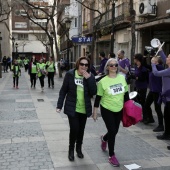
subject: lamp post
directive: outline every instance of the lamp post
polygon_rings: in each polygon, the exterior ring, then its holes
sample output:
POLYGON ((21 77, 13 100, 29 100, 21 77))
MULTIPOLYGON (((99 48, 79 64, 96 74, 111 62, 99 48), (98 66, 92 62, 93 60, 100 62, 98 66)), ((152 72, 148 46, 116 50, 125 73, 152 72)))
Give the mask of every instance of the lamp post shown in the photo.
POLYGON ((70 66, 69 59, 69 32, 71 25, 71 21, 68 17, 67 20, 65 22, 66 27, 68 35, 67 42, 67 58, 68 70, 70 66))
POLYGON ((110 48, 110 52, 114 53, 114 29, 115 15, 115 1, 116 1, 118 0, 113 0, 112 5, 112 24, 111 35, 110 48))
POLYGON ((0 78, 2 78, 2 57, 1 44, 2 39, 1 35, 1 31, 0 33, 0 78))
POLYGON ((13 51, 12 56, 12 60, 13 62, 14 54, 15 48, 14 50, 15 46, 14 48, 15 44, 15 39, 16 38, 12 37, 12 46, 13 44, 12 49, 12 53, 13 51))
POLYGON ((16 50, 16 54, 15 58, 17 59, 18 47, 18 43, 15 43, 16 50))

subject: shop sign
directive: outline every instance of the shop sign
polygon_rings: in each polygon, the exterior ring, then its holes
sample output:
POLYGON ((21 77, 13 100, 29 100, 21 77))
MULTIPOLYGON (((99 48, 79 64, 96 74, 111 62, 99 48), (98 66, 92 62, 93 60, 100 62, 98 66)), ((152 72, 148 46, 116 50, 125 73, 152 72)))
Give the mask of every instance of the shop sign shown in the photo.
POLYGON ((72 42, 74 43, 78 43, 82 44, 91 43, 92 41, 92 37, 72 37, 72 42))

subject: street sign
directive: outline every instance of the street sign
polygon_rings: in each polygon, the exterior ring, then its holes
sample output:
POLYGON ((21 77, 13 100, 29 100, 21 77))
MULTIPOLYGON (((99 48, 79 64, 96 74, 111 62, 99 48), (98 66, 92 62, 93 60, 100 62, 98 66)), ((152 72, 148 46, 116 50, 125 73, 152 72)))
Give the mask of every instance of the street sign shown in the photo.
POLYGON ((92 37, 72 37, 72 42, 74 43, 85 44, 93 42, 92 41, 92 37))

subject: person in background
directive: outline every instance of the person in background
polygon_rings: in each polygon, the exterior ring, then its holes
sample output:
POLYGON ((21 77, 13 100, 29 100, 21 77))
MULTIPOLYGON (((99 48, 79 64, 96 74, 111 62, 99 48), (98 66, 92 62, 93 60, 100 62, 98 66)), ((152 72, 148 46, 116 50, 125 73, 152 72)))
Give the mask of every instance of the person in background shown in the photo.
POLYGON ((113 58, 117 59, 116 58, 116 55, 112 52, 111 51, 108 55, 108 59, 113 58))
POLYGON ((144 107, 145 105, 146 96, 148 84, 148 69, 144 66, 143 61, 144 63, 144 59, 142 54, 135 54, 134 58, 134 62, 136 66, 135 67, 135 71, 133 77, 134 80, 135 78, 135 91, 139 92, 138 93, 137 100, 142 106, 143 120, 144 123, 147 119, 147 116, 146 116, 144 107))
POLYGON ((49 61, 46 62, 46 67, 48 78, 48 87, 50 88, 52 84, 52 88, 54 88, 54 76, 56 73, 55 62, 53 61, 53 57, 51 57, 50 56, 49 61))
MULTIPOLYGON (((157 127, 152 131, 157 132, 164 131, 163 120, 163 114, 161 109, 161 105, 162 104, 158 103, 159 96, 162 90, 162 78, 160 77, 155 76, 152 72, 151 70, 149 73, 149 92, 147 96, 145 104, 145 108, 144 111, 147 117, 146 121, 144 121, 145 124, 152 123, 154 123, 155 122, 152 114, 151 104, 154 102, 154 107, 157 114, 158 120, 158 127, 157 127)), ((159 71, 164 69, 163 62, 165 65, 166 57, 163 51, 160 51, 159 54, 160 55, 162 56, 163 60, 159 57, 154 57, 153 56, 152 61, 153 59, 156 65, 157 70, 159 71)))
POLYGON ((114 146, 115 148, 115 139, 119 129, 120 122, 122 119, 123 106, 125 101, 129 100, 128 87, 124 76, 120 74, 119 75, 118 66, 118 62, 115 58, 110 58, 107 62, 105 66, 105 72, 106 76, 100 80, 97 86, 97 93, 96 98, 94 104, 93 114, 92 116, 95 121, 97 118, 97 109, 100 103, 100 106, 101 114, 106 126, 108 132, 105 135, 101 136, 101 148, 104 152, 105 151, 107 147, 107 143, 108 143, 109 153, 109 163, 114 166, 119 166, 119 163, 115 155, 114 146))
MULTIPOLYGON (((165 69, 160 71, 159 72, 156 66, 156 62, 153 58, 151 61, 152 65, 152 71, 155 76, 162 77, 162 92, 160 98, 165 105, 164 108, 164 127, 165 129, 163 134, 157 136, 157 139, 162 140, 170 140, 170 53, 166 59, 166 65, 169 66, 165 69)), ((170 146, 166 147, 170 150, 170 146)))
POLYGON ((18 89, 19 79, 20 74, 21 76, 21 72, 20 67, 16 59, 15 59, 12 66, 13 78, 13 88, 17 87, 15 88, 18 89))
POLYGON ((42 91, 43 93, 44 89, 44 80, 46 73, 46 65, 43 61, 43 59, 40 59, 39 63, 37 65, 38 72, 38 76, 39 78, 42 91))
POLYGON ((101 59, 99 71, 97 71, 97 74, 100 75, 104 74, 104 68, 106 63, 108 59, 105 57, 105 53, 104 52, 100 52, 99 55, 100 60, 101 59))
POLYGON ((82 152, 82 148, 84 132, 87 118, 91 116, 92 114, 91 96, 96 95, 97 89, 95 79, 93 75, 94 74, 91 74, 89 70, 90 66, 90 60, 86 57, 80 57, 76 62, 76 64, 75 69, 72 69, 67 72, 66 73, 62 86, 59 93, 59 96, 56 109, 57 112, 60 112, 62 108, 64 102, 64 112, 68 117, 70 127, 69 142, 69 148, 68 157, 70 161, 74 161, 74 152, 75 142, 76 144, 76 148, 77 156, 82 159, 84 156, 82 152))
POLYGON ((7 60, 7 69, 6 69, 8 73, 8 68, 9 68, 11 72, 11 61, 12 63, 11 57, 8 57, 7 60))
POLYGON ((96 70, 93 63, 91 58, 91 54, 88 54, 87 58, 89 58, 91 64, 90 65, 90 71, 95 77, 97 75, 96 70))
POLYGON ((129 72, 130 68, 130 64, 129 59, 125 57, 125 52, 123 50, 119 50, 117 53, 118 57, 118 60, 120 72, 122 75, 127 76, 125 75, 129 72))
POLYGON ((28 69, 29 59, 25 57, 23 61, 25 69, 25 71, 26 73, 28 69))
POLYGON ((7 59, 5 55, 2 60, 3 65, 4 73, 7 72, 8 72, 7 69, 7 59))
POLYGON ((37 64, 35 56, 34 56, 31 58, 31 62, 29 64, 29 72, 31 84, 31 89, 34 85, 34 89, 36 85, 36 77, 38 69, 37 68, 37 64))

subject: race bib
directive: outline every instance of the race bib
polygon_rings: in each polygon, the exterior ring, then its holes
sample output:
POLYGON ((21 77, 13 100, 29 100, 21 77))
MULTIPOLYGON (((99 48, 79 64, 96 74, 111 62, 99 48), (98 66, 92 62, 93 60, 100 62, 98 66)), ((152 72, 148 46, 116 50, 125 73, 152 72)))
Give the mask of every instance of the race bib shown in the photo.
POLYGON ((32 68, 35 68, 37 66, 33 64, 32 63, 32 68))
POLYGON ((112 95, 115 95, 120 94, 125 92, 125 90, 122 84, 118 84, 110 86, 110 91, 112 95))
POLYGON ((81 78, 75 78, 75 83, 78 87, 79 86, 83 87, 83 79, 81 78))

